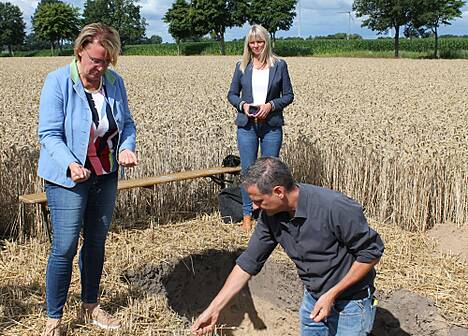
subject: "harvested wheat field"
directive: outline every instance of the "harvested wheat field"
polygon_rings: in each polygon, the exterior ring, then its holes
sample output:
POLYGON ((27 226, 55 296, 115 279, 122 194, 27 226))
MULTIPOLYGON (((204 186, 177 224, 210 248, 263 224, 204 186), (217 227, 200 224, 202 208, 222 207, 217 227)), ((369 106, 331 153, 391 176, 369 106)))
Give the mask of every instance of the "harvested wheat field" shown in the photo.
MULTIPOLYGON (((240 250, 244 249, 248 238, 236 226, 223 224, 218 215, 211 215, 178 224, 135 230, 114 230, 108 242, 107 257, 102 282, 102 304, 123 319, 125 327, 111 335, 189 335, 190 321, 203 310, 221 287, 240 250)), ((380 303, 373 335, 466 335, 468 324, 466 313, 467 292, 466 285, 468 279, 466 266, 458 257, 439 253, 424 235, 417 233, 403 233, 399 229, 371 222, 386 242, 386 253, 379 266, 377 284, 380 303)), ((284 253, 277 250, 263 270, 225 311, 221 319, 227 329, 218 330, 218 335, 266 335, 273 336, 298 335, 298 310, 302 289, 294 268, 284 253)), ((7 243, 1 254, 0 314, 1 318, 0 331, 5 335, 36 335, 45 323, 44 304, 44 282, 48 245, 35 240, 25 244, 7 243)), ((78 270, 76 266, 64 318, 68 324, 68 335, 110 335, 96 328, 82 324, 77 315, 80 306, 78 270)))
MULTIPOLYGON (((453 227, 453 242, 465 239, 468 228, 467 184, 468 178, 468 65, 466 61, 288 58, 288 63, 296 99, 285 112, 284 143, 281 156, 291 167, 297 179, 343 191, 364 204, 372 224, 383 235, 387 252, 378 267, 377 283, 381 302, 374 330, 374 335, 466 335, 468 331, 468 272, 463 244, 457 243, 459 255, 439 252, 437 244, 438 229, 447 226, 453 227), (432 239, 425 236, 430 228, 432 239)), ((192 318, 203 309, 222 284, 238 253, 246 246, 247 238, 233 225, 224 225, 216 210, 216 185, 206 179, 164 185, 153 190, 133 190, 120 193, 113 231, 109 238, 102 290, 103 305, 122 318, 126 326, 112 335, 186 335, 192 318)), ((236 57, 121 57, 116 70, 125 78, 131 109, 137 125, 139 166, 126 172, 128 178, 159 175, 170 172, 218 166, 227 154, 236 153, 234 111, 227 102, 226 96, 236 57)), ((0 230, 16 238, 6 243, 0 255, 0 333, 7 335, 36 335, 44 324, 44 274, 49 244, 43 234, 40 213, 33 207, 18 204, 17 195, 41 191, 42 185, 36 174, 38 147, 36 132, 40 90, 46 73, 71 61, 66 58, 0 58, 0 150, 0 230)), ((219 335, 297 335, 297 310, 302 291, 294 268, 278 250, 263 271, 225 312, 219 335)), ((82 325, 76 314, 79 298, 79 279, 75 271, 65 317, 69 324, 67 335, 106 335, 92 327, 82 325)))

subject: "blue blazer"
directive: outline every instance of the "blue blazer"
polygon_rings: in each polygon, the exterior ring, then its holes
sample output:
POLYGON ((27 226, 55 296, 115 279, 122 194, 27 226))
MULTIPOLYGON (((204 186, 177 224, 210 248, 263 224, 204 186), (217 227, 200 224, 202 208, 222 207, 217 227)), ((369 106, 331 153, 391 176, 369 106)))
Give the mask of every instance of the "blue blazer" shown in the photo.
MULTIPOLYGON (((76 162, 85 165, 92 121, 92 116, 82 83, 79 77, 75 59, 71 64, 56 70, 48 74, 43 87, 40 100, 38 133, 41 147, 38 168, 38 175, 46 180, 65 187, 72 187, 76 185, 67 174, 69 163, 76 162)), ((135 151, 136 133, 135 126, 128 107, 127 95, 122 78, 109 68, 104 75, 104 85, 106 86, 107 98, 119 131, 119 145, 116 154, 125 149, 135 151)))
MULTIPOLYGON (((283 109, 293 101, 294 95, 290 79, 286 62, 280 59, 276 61, 274 65, 269 70, 269 81, 266 102, 270 102, 272 106, 272 110, 266 118, 266 122, 272 127, 284 125, 283 109)), ((236 125, 242 127, 247 125, 249 119, 242 109, 243 103, 253 103, 252 82, 253 62, 249 62, 243 74, 240 69, 240 61, 236 66, 228 94, 228 100, 237 109, 236 125)))

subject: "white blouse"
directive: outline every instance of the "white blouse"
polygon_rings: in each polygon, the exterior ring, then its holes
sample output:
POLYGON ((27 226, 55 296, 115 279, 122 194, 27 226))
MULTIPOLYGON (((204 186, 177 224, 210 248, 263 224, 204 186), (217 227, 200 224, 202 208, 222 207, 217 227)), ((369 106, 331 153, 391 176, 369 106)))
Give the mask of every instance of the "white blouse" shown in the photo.
POLYGON ((261 69, 257 69, 253 68, 252 79, 253 105, 258 105, 265 104, 267 95, 269 76, 269 68, 261 69))

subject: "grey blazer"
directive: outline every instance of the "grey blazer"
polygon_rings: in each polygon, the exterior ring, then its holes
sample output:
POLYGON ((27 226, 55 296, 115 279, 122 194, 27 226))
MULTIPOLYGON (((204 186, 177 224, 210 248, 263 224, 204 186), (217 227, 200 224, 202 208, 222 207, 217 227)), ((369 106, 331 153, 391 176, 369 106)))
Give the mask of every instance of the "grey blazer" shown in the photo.
MULTIPOLYGON (((271 126, 281 126, 284 124, 283 109, 293 101, 294 97, 293 91, 288 71, 287 64, 284 60, 279 60, 269 69, 269 81, 266 102, 270 102, 272 106, 272 110, 266 118, 266 122, 271 126)), ((236 66, 228 94, 227 98, 232 105, 236 108, 237 112, 236 125, 242 127, 248 124, 249 119, 242 109, 243 103, 253 103, 252 82, 252 77, 253 65, 250 61, 243 74, 240 69, 240 61, 236 66)))

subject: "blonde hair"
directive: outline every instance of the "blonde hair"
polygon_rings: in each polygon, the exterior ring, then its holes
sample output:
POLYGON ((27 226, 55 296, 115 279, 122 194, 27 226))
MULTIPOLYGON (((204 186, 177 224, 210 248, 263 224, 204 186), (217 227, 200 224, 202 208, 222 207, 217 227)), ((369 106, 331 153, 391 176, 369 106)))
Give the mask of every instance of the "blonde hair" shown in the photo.
POLYGON ((240 66, 240 69, 243 73, 247 65, 253 57, 252 52, 249 46, 249 42, 254 41, 264 41, 265 43, 264 47, 260 55, 259 59, 262 64, 266 64, 270 67, 278 60, 277 56, 273 54, 271 46, 270 36, 268 32, 265 28, 260 25, 254 24, 250 29, 245 38, 244 49, 242 58, 240 66))
POLYGON ((113 28, 104 24, 100 23, 92 23, 85 26, 82 30, 78 36, 75 41, 74 48, 74 55, 79 62, 80 60, 79 52, 84 49, 87 45, 97 41, 106 49, 107 55, 106 54, 107 59, 114 67, 117 63, 117 59, 121 49, 121 45, 119 33, 113 28))

